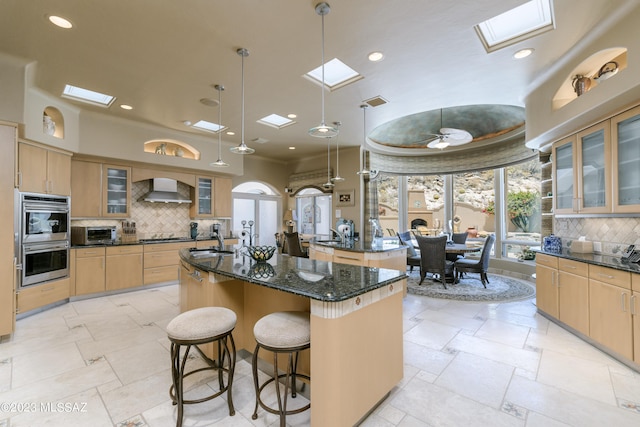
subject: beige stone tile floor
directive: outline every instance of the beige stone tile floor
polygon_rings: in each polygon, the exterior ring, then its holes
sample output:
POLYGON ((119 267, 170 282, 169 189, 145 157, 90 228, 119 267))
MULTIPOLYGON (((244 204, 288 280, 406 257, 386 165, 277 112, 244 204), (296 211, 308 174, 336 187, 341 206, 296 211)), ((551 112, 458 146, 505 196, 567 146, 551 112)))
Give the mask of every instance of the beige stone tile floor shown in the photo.
MULTIPOLYGON (((404 378, 391 393, 363 422, 362 426, 483 426, 577 426, 640 426, 640 375, 536 313, 535 299, 497 304, 448 301, 410 295, 404 301, 404 378)), ((15 335, 1 339, 0 348, 0 427, 45 426, 147 426, 154 427, 175 426, 176 411, 169 398, 170 372, 169 347, 164 328, 178 312, 178 285, 162 287, 72 302, 18 320, 15 335)), ((258 420, 251 420, 254 398, 249 360, 238 360, 233 393, 237 414, 230 418, 225 400, 221 398, 185 408, 184 426, 277 426, 277 418, 260 410, 258 420)), ((189 380, 189 396, 201 395, 217 386, 213 378, 197 377, 189 380)), ((308 412, 287 418, 289 426, 309 425, 308 412)), ((188 362, 193 365, 203 362, 195 357, 188 362)), ((300 396, 297 403, 304 404, 305 398, 300 396)))

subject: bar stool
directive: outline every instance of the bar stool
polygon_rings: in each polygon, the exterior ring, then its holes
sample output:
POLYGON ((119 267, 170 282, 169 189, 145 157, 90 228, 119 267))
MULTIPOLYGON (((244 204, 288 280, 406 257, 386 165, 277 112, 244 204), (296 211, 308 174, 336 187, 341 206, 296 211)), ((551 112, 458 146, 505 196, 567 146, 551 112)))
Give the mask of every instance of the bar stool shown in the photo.
POLYGON ((256 404, 252 419, 257 419, 258 405, 269 412, 280 416, 280 426, 284 427, 286 416, 300 413, 310 408, 310 403, 303 407, 287 411, 287 399, 290 387, 292 399, 296 397, 296 378, 300 377, 310 382, 310 377, 306 375, 297 373, 298 355, 300 351, 310 348, 310 312, 277 312, 266 315, 257 321, 254 327, 254 334, 257 344, 254 351, 252 362, 253 376, 256 395, 256 404), (273 367, 274 371, 272 376, 260 386, 258 382, 258 353, 261 348, 273 352, 274 356, 273 367), (278 406, 277 410, 268 406, 262 401, 260 396, 265 387, 275 381, 278 406), (277 361, 278 354, 288 353, 287 373, 279 374, 277 361), (284 378, 284 394, 281 396, 279 383, 280 378, 284 378))
POLYGON ((221 395, 226 392, 230 416, 236 415, 232 399, 232 386, 236 360, 236 351, 232 332, 235 327, 237 319, 236 315, 232 310, 222 307, 204 307, 187 311, 172 319, 166 328, 168 337, 171 342, 172 378, 172 385, 169 392, 174 404, 178 406, 177 427, 181 427, 183 420, 183 405, 205 402, 221 395), (198 399, 184 400, 184 378, 188 376, 205 370, 217 370, 220 390, 211 395, 198 399), (193 345, 209 365, 185 373, 185 367, 191 346, 193 345), (217 360, 210 360, 196 345, 217 342, 217 360), (180 361, 181 346, 187 346, 180 361), (223 372, 227 373, 227 385, 224 384, 223 372), (225 368, 225 359, 227 364, 225 368))

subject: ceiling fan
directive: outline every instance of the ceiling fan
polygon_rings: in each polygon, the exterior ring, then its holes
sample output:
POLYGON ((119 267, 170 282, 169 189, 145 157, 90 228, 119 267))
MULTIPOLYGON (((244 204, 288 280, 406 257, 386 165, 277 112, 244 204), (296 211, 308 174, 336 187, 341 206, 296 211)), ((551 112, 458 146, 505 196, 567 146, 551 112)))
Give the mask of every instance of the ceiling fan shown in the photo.
MULTIPOLYGON (((428 134, 431 137, 421 141, 421 143, 429 141, 427 145, 428 148, 434 148, 443 149, 449 146, 457 146, 467 144, 473 140, 473 136, 468 131, 460 129, 444 127, 441 127, 438 133, 428 134)), ((442 115, 442 108, 441 111, 441 116, 440 125, 442 126, 443 122, 442 115)))

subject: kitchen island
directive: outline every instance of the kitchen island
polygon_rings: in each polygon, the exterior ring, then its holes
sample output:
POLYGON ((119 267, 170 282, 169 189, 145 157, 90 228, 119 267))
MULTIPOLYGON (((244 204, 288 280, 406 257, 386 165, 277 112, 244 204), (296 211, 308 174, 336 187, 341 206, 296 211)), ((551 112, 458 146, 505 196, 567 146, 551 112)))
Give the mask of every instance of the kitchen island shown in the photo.
MULTIPOLYGON (((262 316, 276 311, 293 310, 311 311, 311 349, 300 356, 299 370, 311 375, 311 425, 316 426, 357 425, 403 378, 402 298, 407 279, 404 271, 327 262, 277 254, 266 263, 257 263, 249 257, 241 254, 211 254, 181 249, 180 300, 181 312, 203 306, 224 306, 237 312, 238 320, 234 335, 237 347, 252 352, 254 348, 253 326, 262 316)), ((267 354, 263 360, 270 361, 272 357, 267 354)))

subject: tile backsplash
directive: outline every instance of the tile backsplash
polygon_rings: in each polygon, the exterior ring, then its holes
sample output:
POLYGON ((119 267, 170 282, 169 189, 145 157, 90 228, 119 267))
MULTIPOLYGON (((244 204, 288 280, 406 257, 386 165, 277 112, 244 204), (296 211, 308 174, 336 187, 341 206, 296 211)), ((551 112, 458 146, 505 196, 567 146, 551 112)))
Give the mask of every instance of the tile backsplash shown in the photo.
POLYGON ((602 246, 601 253, 609 255, 619 255, 620 251, 630 244, 634 244, 640 246, 640 218, 634 217, 613 217, 601 218, 555 218, 555 235, 561 237, 563 246, 568 247, 573 240, 577 240, 583 235, 588 241, 601 242, 602 246))
MULTIPOLYGON (((192 220, 189 213, 190 205, 174 203, 152 203, 141 201, 143 197, 150 191, 150 181, 140 181, 132 184, 131 216, 129 220, 136 223, 137 235, 138 239, 183 237, 190 237, 190 222, 198 222, 198 237, 209 237, 211 225, 215 222, 221 222, 223 234, 229 237, 230 219, 213 220, 205 219, 192 220)), ((87 226, 100 225, 115 225, 119 236, 122 230, 121 226, 122 220, 106 219, 99 219, 73 220, 71 225, 83 225, 87 226)), ((178 182, 178 193, 186 197, 190 197, 190 187, 184 183, 178 182)))

